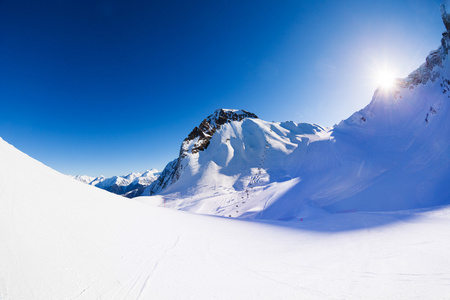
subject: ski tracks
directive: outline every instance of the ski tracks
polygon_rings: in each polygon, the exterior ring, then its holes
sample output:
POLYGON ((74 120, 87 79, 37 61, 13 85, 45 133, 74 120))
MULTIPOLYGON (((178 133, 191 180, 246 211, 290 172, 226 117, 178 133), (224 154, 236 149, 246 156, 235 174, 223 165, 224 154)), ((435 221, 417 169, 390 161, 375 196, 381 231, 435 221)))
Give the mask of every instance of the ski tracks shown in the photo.
POLYGON ((151 289, 150 284, 152 279, 156 276, 158 268, 163 262, 167 257, 168 254, 176 248, 182 238, 182 234, 180 234, 175 237, 167 240, 167 241, 162 243, 153 251, 149 251, 149 253, 146 257, 140 269, 137 274, 132 281, 131 286, 126 293, 122 299, 137 299, 144 298, 143 296, 145 292, 151 289))

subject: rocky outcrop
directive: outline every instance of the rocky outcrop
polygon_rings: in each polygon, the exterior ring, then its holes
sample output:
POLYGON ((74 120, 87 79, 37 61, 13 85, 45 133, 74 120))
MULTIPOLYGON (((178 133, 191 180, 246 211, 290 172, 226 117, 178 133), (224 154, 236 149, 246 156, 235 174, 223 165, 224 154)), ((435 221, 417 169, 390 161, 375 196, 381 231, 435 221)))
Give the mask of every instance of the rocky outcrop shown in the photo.
POLYGON ((399 87, 407 87, 411 89, 420 84, 426 84, 430 80, 434 82, 439 79, 446 80, 446 79, 442 77, 441 71, 443 66, 443 62, 447 57, 450 46, 450 17, 447 13, 444 5, 441 3, 441 16, 446 29, 441 40, 441 46, 436 50, 430 52, 426 59, 426 62, 420 66, 417 70, 413 71, 406 79, 399 81, 399 87))
POLYGON ((442 18, 447 31, 448 33, 450 30, 450 18, 446 11, 444 4, 441 4, 440 7, 441 16, 442 18))
POLYGON ((165 168, 158 179, 149 186, 144 193, 144 195, 153 195, 160 192, 177 181, 180 177, 184 169, 183 160, 188 154, 196 154, 208 148, 211 139, 216 131, 224 124, 234 121, 241 121, 247 118, 259 118, 254 114, 245 110, 227 109, 219 109, 202 121, 199 126, 195 127, 183 141, 180 150, 179 157, 167 164, 165 168))
POLYGON ((176 159, 168 163, 164 169, 159 177, 148 187, 146 189, 143 194, 144 196, 147 195, 153 195, 160 191, 164 189, 171 184, 176 181, 175 176, 177 168, 178 162, 181 159, 179 158, 176 159))
POLYGON ((258 118, 254 113, 248 112, 244 110, 224 109, 217 109, 213 114, 209 116, 201 122, 199 126, 194 128, 188 136, 183 142, 181 149, 182 154, 187 152, 196 153, 204 150, 209 146, 209 142, 216 130, 220 128, 224 124, 233 121, 241 121, 246 118, 258 118))

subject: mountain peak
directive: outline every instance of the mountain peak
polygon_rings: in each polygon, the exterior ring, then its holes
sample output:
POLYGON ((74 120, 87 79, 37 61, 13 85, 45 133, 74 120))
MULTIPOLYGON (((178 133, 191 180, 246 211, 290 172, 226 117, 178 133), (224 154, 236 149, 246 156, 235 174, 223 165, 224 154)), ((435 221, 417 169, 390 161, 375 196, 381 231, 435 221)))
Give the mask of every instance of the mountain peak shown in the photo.
MULTIPOLYGON (((446 80, 443 76, 444 62, 447 58, 450 47, 450 15, 447 14, 445 7, 442 3, 440 9, 443 22, 446 28, 446 31, 442 33, 441 46, 436 50, 430 52, 426 59, 425 63, 420 66, 420 67, 409 74, 407 78, 398 81, 399 86, 405 88, 407 87, 411 89, 420 84, 426 84, 430 80, 434 82, 439 79, 446 80)), ((449 83, 445 83, 446 87, 449 83)))
POLYGON ((179 156, 178 158, 168 163, 160 175, 144 193, 146 195, 152 195, 162 190, 178 180, 184 167, 183 160, 187 157, 189 153, 195 154, 206 149, 209 145, 211 139, 216 131, 223 125, 233 121, 241 121, 247 118, 259 118, 254 114, 245 110, 229 109, 217 109, 210 115, 201 122, 199 126, 194 128, 188 136, 182 143, 179 156))
POLYGON ((225 122, 234 121, 239 121, 246 118, 258 118, 256 115, 250 112, 244 110, 232 109, 217 109, 215 112, 206 118, 208 120, 215 120, 221 125, 227 123, 225 122))
POLYGON ((228 123, 232 121, 241 121, 246 118, 259 118, 254 114, 245 110, 229 109, 217 109, 215 112, 203 120, 198 127, 195 127, 184 141, 181 150, 180 154, 188 152, 195 153, 205 150, 208 146, 209 142, 216 130, 220 128, 224 124, 228 123))
POLYGON ((450 30, 450 18, 446 11, 444 4, 441 4, 440 7, 441 16, 442 18, 447 31, 448 33, 450 30))

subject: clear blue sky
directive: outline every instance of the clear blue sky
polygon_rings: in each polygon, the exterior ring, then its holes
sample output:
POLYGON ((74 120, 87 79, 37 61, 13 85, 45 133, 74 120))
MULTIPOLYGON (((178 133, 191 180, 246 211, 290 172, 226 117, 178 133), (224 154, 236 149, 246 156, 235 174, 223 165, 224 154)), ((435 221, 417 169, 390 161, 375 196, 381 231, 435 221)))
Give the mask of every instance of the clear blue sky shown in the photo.
POLYGON ((429 52, 439 46, 443 27, 439 11, 440 0, 318 1, 281 0, 265 1, 180 1, 56 0, 50 1, 0 0, 0 136, 24 152, 62 173, 112 176, 154 168, 162 169, 167 162, 177 157, 181 143, 190 131, 217 108, 235 108, 246 109, 269 121, 311 122, 331 126, 369 104, 376 85, 372 78, 375 69, 384 63, 396 70, 397 77, 404 77, 422 63, 429 52))

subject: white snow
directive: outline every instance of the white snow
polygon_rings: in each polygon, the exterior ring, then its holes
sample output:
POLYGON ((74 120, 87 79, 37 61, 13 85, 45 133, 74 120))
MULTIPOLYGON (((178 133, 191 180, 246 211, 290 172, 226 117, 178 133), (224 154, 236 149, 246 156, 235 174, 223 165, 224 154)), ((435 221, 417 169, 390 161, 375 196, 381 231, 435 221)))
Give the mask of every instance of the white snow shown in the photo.
POLYGON ((0 139, 0 298, 5 299, 264 299, 400 299, 443 299, 450 294, 450 263, 448 257, 450 242, 450 208, 442 207, 427 211, 408 211, 388 213, 360 213, 311 215, 301 221, 256 223, 247 221, 198 215, 142 204, 73 180, 28 157, 0 139))

